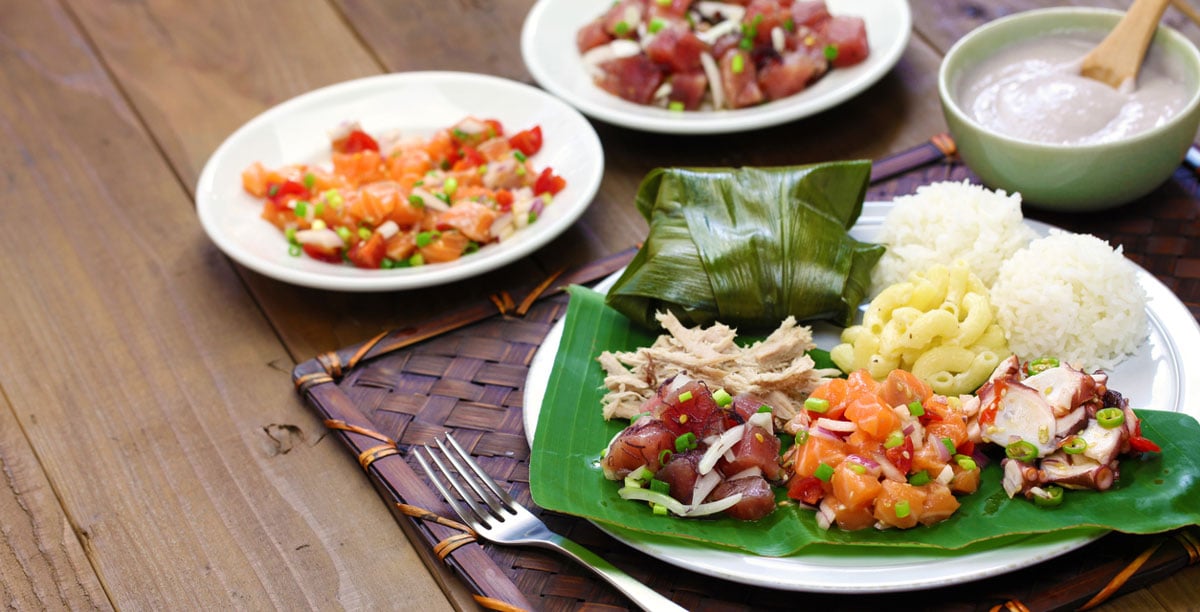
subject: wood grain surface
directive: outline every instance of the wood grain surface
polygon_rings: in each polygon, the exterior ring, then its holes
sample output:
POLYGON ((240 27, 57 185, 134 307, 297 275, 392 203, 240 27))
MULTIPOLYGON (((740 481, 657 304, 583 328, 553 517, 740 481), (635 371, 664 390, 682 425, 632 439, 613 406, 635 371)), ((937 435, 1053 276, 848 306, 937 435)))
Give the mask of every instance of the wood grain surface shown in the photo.
MULTIPOLYGON (((480 72, 533 84, 519 54, 519 32, 533 0, 237 0, 187 1, 1 0, 0 42, 0 257, 0 585, 4 604, 17 609, 460 609, 474 606, 454 578, 427 569, 427 550, 414 548, 354 462, 297 396, 288 377, 296 362, 480 301, 513 281, 621 251, 643 240, 647 228, 630 203, 645 172, 661 165, 778 165, 837 159, 874 159, 911 147, 946 129, 935 94, 939 57, 962 33, 997 16, 1053 3, 1033 0, 913 0, 914 36, 896 67, 869 90, 832 110, 776 128, 718 136, 663 136, 593 122, 606 150, 606 173, 598 195, 579 223, 534 255, 493 273, 428 291, 348 294, 289 286, 233 264, 203 235, 192 199, 200 170, 218 145, 243 123, 284 100, 326 85, 375 74, 429 69, 480 72)), ((1200 601, 1200 569, 1194 567, 1103 606, 1107 610, 1178 610, 1200 601)), ((1198 41, 1200 30, 1172 8, 1164 19, 1198 41)), ((1124 8, 1118 0, 1074 3, 1124 8)))

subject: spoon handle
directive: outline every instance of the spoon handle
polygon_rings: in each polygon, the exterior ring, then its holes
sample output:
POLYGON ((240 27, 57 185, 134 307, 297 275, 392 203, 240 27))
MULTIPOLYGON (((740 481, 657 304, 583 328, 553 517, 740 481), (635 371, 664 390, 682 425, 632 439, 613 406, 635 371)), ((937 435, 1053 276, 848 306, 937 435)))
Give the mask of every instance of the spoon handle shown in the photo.
POLYGON ((1083 59, 1081 70, 1083 76, 1104 82, 1117 89, 1136 78, 1149 44, 1165 10, 1172 0, 1135 0, 1125 15, 1107 37, 1083 59))

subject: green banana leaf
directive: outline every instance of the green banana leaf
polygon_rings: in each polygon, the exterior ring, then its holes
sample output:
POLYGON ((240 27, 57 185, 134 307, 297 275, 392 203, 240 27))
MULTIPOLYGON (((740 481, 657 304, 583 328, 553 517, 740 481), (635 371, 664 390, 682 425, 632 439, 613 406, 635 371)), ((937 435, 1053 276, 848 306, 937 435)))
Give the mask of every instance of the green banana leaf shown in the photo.
POLYGON ((656 330, 655 312, 671 309, 685 325, 710 324, 717 320, 746 331, 773 328, 789 314, 802 321, 825 319, 848 325, 869 288, 870 272, 884 251, 883 246, 856 241, 847 233, 861 212, 872 165, 864 160, 771 168, 659 168, 650 172, 639 187, 635 203, 651 227, 646 241, 608 295, 608 304, 639 324, 656 330))
POLYGON ((748 523, 726 518, 685 519, 653 515, 647 504, 620 499, 617 493, 620 483, 606 480, 598 467, 599 453, 627 422, 602 420, 603 372, 595 360, 602 350, 629 350, 650 344, 655 336, 604 304, 604 295, 581 287, 573 287, 563 335, 540 412, 531 457, 530 482, 533 499, 541 507, 617 527, 623 533, 640 533, 686 540, 768 556, 793 555, 811 546, 850 545, 956 550, 1001 543, 1021 535, 1097 529, 1150 534, 1200 522, 1200 424, 1186 414, 1158 411, 1137 411, 1143 419, 1143 434, 1160 445, 1164 451, 1122 461, 1118 485, 1106 492, 1068 491, 1063 505, 1047 510, 1022 499, 1010 500, 1002 490, 998 461, 985 468, 980 491, 960 499, 962 506, 952 518, 933 527, 902 530, 845 532, 819 529, 812 512, 795 506, 779 508, 763 520, 748 523))

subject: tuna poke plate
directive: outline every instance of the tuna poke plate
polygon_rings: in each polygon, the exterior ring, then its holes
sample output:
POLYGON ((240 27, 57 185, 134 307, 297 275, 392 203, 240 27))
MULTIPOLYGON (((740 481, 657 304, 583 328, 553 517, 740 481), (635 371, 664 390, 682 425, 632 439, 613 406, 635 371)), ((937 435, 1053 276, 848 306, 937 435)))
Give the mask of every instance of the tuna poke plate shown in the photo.
POLYGON ((521 35, 522 54, 528 70, 542 87, 594 118, 617 125, 650 132, 693 134, 734 132, 777 125, 819 113, 856 96, 882 78, 897 63, 910 37, 911 15, 908 3, 891 0, 756 0, 750 3, 701 0, 539 0, 527 15, 521 35))
MULTIPOLYGON (((838 532, 838 526, 814 528, 809 517, 800 537, 817 534, 812 544, 794 548, 764 540, 759 552, 718 544, 713 540, 692 537, 708 518, 665 517, 674 528, 659 530, 604 519, 613 504, 639 503, 628 497, 597 493, 588 510, 566 512, 584 517, 631 547, 681 568, 746 584, 795 591, 854 593, 893 592, 941 587, 978 580, 1015 570, 1071 552, 1110 531, 1087 521, 1059 529, 999 530, 982 538, 966 532, 980 521, 1007 520, 984 517, 1009 503, 1036 517, 1035 504, 992 486, 984 499, 964 503, 965 518, 908 529, 872 529, 838 532)), ((1189 455, 1200 441, 1194 420, 1200 416, 1200 372, 1189 366, 1200 358, 1200 328, 1188 310, 1168 288, 1141 268, 1133 265, 1135 282, 1145 294, 1146 336, 1135 349, 1107 371, 1107 384, 1128 398, 1133 406, 1169 415, 1157 424, 1180 422, 1189 428, 1179 446, 1153 425, 1147 432, 1164 443, 1161 456, 1177 463, 1132 460, 1122 464, 1123 485, 1108 491, 1083 491, 1083 495, 1129 495, 1129 489, 1170 480, 1172 468, 1191 473, 1197 469, 1189 455)), ((580 308, 574 322, 559 321, 532 360, 525 390, 525 428, 536 462, 581 459, 562 438, 603 421, 598 413, 603 384, 597 357, 606 343, 643 345, 628 338, 640 333, 620 322, 613 328, 591 322, 609 315, 600 314, 605 295, 619 290, 620 272, 580 296, 598 306, 580 308), (562 394, 564 384, 574 390, 562 394)), ((866 202, 849 234, 864 243, 877 239, 894 202, 866 202)), ((568 469, 572 483, 592 476, 601 490, 607 485, 597 474, 606 461, 599 451, 568 469)), ((812 323, 812 341, 818 348, 833 349, 841 337, 841 324, 812 323)), ((1153 507, 1124 498, 1142 518, 1170 514, 1174 498, 1153 507)), ((755 522, 735 524, 740 539, 755 540, 754 529, 775 529, 774 515, 755 522)), ((1033 221, 1017 221, 1034 236, 1054 235, 1056 228, 1033 221)), ((529 475, 535 501, 542 505, 536 480, 547 475, 534 464, 529 475)), ((1198 495, 1189 475, 1176 483, 1188 497, 1198 495)), ((1193 510, 1174 517, 1183 524, 1194 524, 1199 518, 1193 510)), ((585 494, 576 491, 551 498, 550 510, 565 497, 585 494)), ((1050 508, 1062 518, 1079 505, 1050 508)), ((577 293, 572 291, 572 310, 576 307, 577 293)), ((1139 534, 1165 528, 1150 526, 1139 534)), ((611 427, 599 437, 613 436, 611 427)))
POLYGON ((377 291, 419 288, 456 281, 506 265, 540 248, 570 226, 592 202, 603 173, 603 150, 594 129, 576 109, 537 88, 498 77, 456 72, 416 72, 383 75, 339 83, 298 96, 262 113, 237 130, 214 152, 201 173, 196 190, 197 212, 207 234, 232 260, 274 279, 315 288, 349 291, 377 291))

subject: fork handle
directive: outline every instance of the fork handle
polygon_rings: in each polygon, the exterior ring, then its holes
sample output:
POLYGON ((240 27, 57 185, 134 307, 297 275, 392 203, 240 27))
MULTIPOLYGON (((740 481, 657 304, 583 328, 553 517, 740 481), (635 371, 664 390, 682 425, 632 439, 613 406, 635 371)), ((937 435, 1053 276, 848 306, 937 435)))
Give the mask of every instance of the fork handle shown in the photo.
POLYGON ((551 533, 546 539, 537 543, 549 548, 554 549, 572 558, 585 567, 591 570, 629 598, 635 604, 648 612, 672 611, 687 612, 684 608, 639 581, 588 549, 567 538, 551 533))

